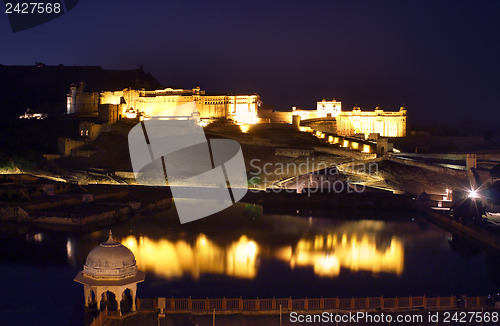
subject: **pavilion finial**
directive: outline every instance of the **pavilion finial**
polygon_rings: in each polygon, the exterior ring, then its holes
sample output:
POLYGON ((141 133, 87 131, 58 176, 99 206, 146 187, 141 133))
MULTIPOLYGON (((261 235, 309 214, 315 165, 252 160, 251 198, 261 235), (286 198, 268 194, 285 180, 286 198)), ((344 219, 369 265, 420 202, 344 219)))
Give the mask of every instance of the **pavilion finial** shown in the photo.
POLYGON ((106 242, 105 242, 100 245, 105 246, 116 246, 121 245, 121 244, 113 239, 113 235, 111 230, 109 230, 109 236, 106 242))

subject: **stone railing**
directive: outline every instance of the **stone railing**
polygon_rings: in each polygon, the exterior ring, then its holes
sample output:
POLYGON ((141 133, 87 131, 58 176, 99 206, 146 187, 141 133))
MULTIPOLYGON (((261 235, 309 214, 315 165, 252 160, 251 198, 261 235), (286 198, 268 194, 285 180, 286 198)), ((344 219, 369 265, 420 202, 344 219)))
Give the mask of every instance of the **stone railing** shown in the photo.
MULTIPOLYGON (((380 297, 352 298, 315 298, 295 299, 289 298, 253 299, 233 298, 211 299, 171 298, 147 299, 137 299, 137 310, 142 311, 153 311, 162 310, 166 313, 198 313, 218 311, 223 312, 248 312, 246 313, 256 312, 269 313, 281 311, 303 311, 316 312, 325 311, 352 311, 356 310, 395 309, 412 309, 416 308, 431 309, 448 309, 457 307, 457 296, 443 297, 431 297, 421 296, 417 297, 388 298, 380 297), (159 302, 165 302, 164 308, 158 305, 159 302)), ((478 308, 487 306, 487 297, 465 297, 464 304, 466 308, 478 308)))

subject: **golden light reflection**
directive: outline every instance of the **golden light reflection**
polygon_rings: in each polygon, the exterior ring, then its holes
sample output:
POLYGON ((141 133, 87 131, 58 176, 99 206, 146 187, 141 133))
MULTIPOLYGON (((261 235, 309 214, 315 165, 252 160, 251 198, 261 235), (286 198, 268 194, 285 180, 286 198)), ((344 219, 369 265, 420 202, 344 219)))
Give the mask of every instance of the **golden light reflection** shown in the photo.
MULTIPOLYGON (((340 266, 354 271, 370 271, 374 273, 385 272, 401 275, 403 271, 404 261, 404 248, 402 242, 396 238, 392 238, 389 243, 385 247, 377 246, 375 235, 363 234, 359 240, 355 233, 348 238, 347 234, 341 234, 340 242, 336 234, 331 234, 325 236, 319 235, 314 238, 314 240, 302 239, 297 243, 296 248, 290 258, 290 265, 293 269, 297 266, 313 266, 315 274, 322 276, 327 276, 331 277, 339 275, 340 271, 340 266)), ((281 254, 276 257, 287 260, 289 259, 285 255, 281 254)))
POLYGON ((242 133, 247 133, 250 129, 251 125, 247 124, 243 124, 239 126, 240 129, 242 133))
POLYGON ((239 240, 227 246, 226 248, 219 246, 211 241, 204 235, 200 234, 192 244, 183 240, 171 241, 165 239, 155 240, 143 236, 138 239, 132 236, 122 239, 122 244, 129 248, 135 255, 138 267, 143 270, 150 271, 169 279, 174 278, 181 277, 186 274, 190 274, 195 279, 199 279, 200 275, 204 273, 221 274, 243 278, 254 278, 256 274, 256 260, 259 249, 256 243, 245 236, 241 236, 239 240))
POLYGON ((242 236, 238 242, 234 243, 228 248, 227 253, 227 267, 226 274, 233 276, 247 278, 254 278, 256 274, 255 262, 256 260, 258 250, 257 248, 257 244, 253 241, 248 240, 245 236, 242 236))
POLYGON ((404 264, 404 247, 402 241, 394 237, 383 239, 374 232, 359 234, 347 232, 346 233, 317 235, 310 239, 302 238, 296 244, 274 248, 261 245, 243 235, 237 240, 225 246, 218 245, 202 234, 198 235, 194 241, 188 242, 184 240, 171 241, 166 239, 154 240, 143 236, 139 238, 131 236, 125 238, 120 241, 134 253, 139 268, 151 272, 169 279, 190 275, 195 279, 199 279, 201 274, 205 273, 218 274, 251 279, 256 277, 257 271, 257 258, 261 256, 288 262, 291 268, 302 267, 312 267, 316 275, 323 277, 335 277, 339 275, 342 267, 354 271, 368 271, 374 273, 392 273, 398 275, 402 275, 404 264))

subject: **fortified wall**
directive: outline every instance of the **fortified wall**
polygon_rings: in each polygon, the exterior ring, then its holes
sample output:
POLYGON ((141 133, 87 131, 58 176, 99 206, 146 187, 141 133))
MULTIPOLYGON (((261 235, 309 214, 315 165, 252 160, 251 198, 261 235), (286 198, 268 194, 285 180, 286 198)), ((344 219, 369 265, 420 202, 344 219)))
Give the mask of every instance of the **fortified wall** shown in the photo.
POLYGON ((358 107, 354 107, 352 111, 342 111, 340 102, 335 100, 329 101, 323 100, 317 103, 317 110, 303 110, 293 107, 291 111, 285 111, 259 110, 258 117, 262 119, 266 122, 279 123, 292 123, 292 116, 300 116, 301 121, 316 130, 324 131, 345 136, 363 135, 378 134, 383 137, 406 137, 407 113, 407 109, 403 106, 397 111, 384 111, 378 107, 373 111, 363 111, 358 107), (317 129, 320 125, 324 130, 317 129))
POLYGON ((82 84, 78 87, 72 83, 67 101, 67 114, 91 115, 98 116, 109 122, 114 122, 126 118, 168 117, 180 115, 174 110, 177 106, 190 102, 195 102, 198 111, 202 119, 219 118, 229 118, 239 122, 248 123, 257 123, 257 110, 261 103, 260 98, 257 94, 245 95, 219 94, 207 94, 198 87, 189 90, 168 88, 160 90, 149 91, 143 90, 125 89, 120 91, 84 92, 82 84))
POLYGON ((386 137, 405 137, 406 135, 407 111, 403 105, 398 112, 385 111, 377 107, 374 111, 361 111, 360 107, 356 107, 351 111, 343 111, 337 118, 337 133, 340 135, 348 135, 363 134, 368 135, 373 133, 377 133, 381 136, 386 137))
POLYGON ((292 123, 292 116, 300 116, 302 121, 309 120, 309 123, 321 124, 322 130, 346 136, 378 134, 383 137, 406 137, 407 111, 403 105, 398 111, 385 111, 378 107, 373 111, 362 111, 360 107, 354 107, 352 111, 342 111, 342 103, 334 99, 330 101, 324 100, 317 102, 317 110, 301 110, 293 107, 291 111, 283 112, 261 109, 261 101, 259 95, 208 94, 198 86, 192 89, 180 89, 168 88, 153 91, 126 89, 119 91, 84 92, 84 84, 80 83, 78 87, 72 83, 67 99, 67 113, 94 116, 98 116, 101 120, 112 123, 122 119, 140 119, 152 117, 172 117, 181 115, 174 108, 189 102, 195 102, 201 119, 227 118, 236 122, 253 124, 259 122, 283 123, 288 124, 292 123))

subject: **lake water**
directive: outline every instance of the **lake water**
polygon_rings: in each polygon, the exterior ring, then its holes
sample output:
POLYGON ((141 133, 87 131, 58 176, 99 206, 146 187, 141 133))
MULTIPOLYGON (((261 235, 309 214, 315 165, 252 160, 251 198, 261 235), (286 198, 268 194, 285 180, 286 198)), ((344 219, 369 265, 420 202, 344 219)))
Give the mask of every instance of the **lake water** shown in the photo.
MULTIPOLYGON (((500 288, 500 265, 497 259, 469 243, 462 241, 418 216, 405 213, 380 222, 376 213, 356 212, 340 214, 329 218, 263 214, 260 206, 239 203, 219 214, 181 226, 173 210, 146 217, 137 217, 123 224, 112 226, 113 236, 134 252, 139 269, 146 271, 146 280, 138 285, 138 296, 143 298, 168 297, 218 298, 225 297, 267 298, 272 297, 337 297, 393 296, 484 295, 495 292, 500 288)), ((98 244, 107 240, 108 229, 82 235, 57 233, 22 227, 3 226, 0 248, 0 312, 3 320, 8 320, 10 325, 81 325, 83 318, 83 285, 73 282, 74 275, 81 270, 87 255, 98 244)))

